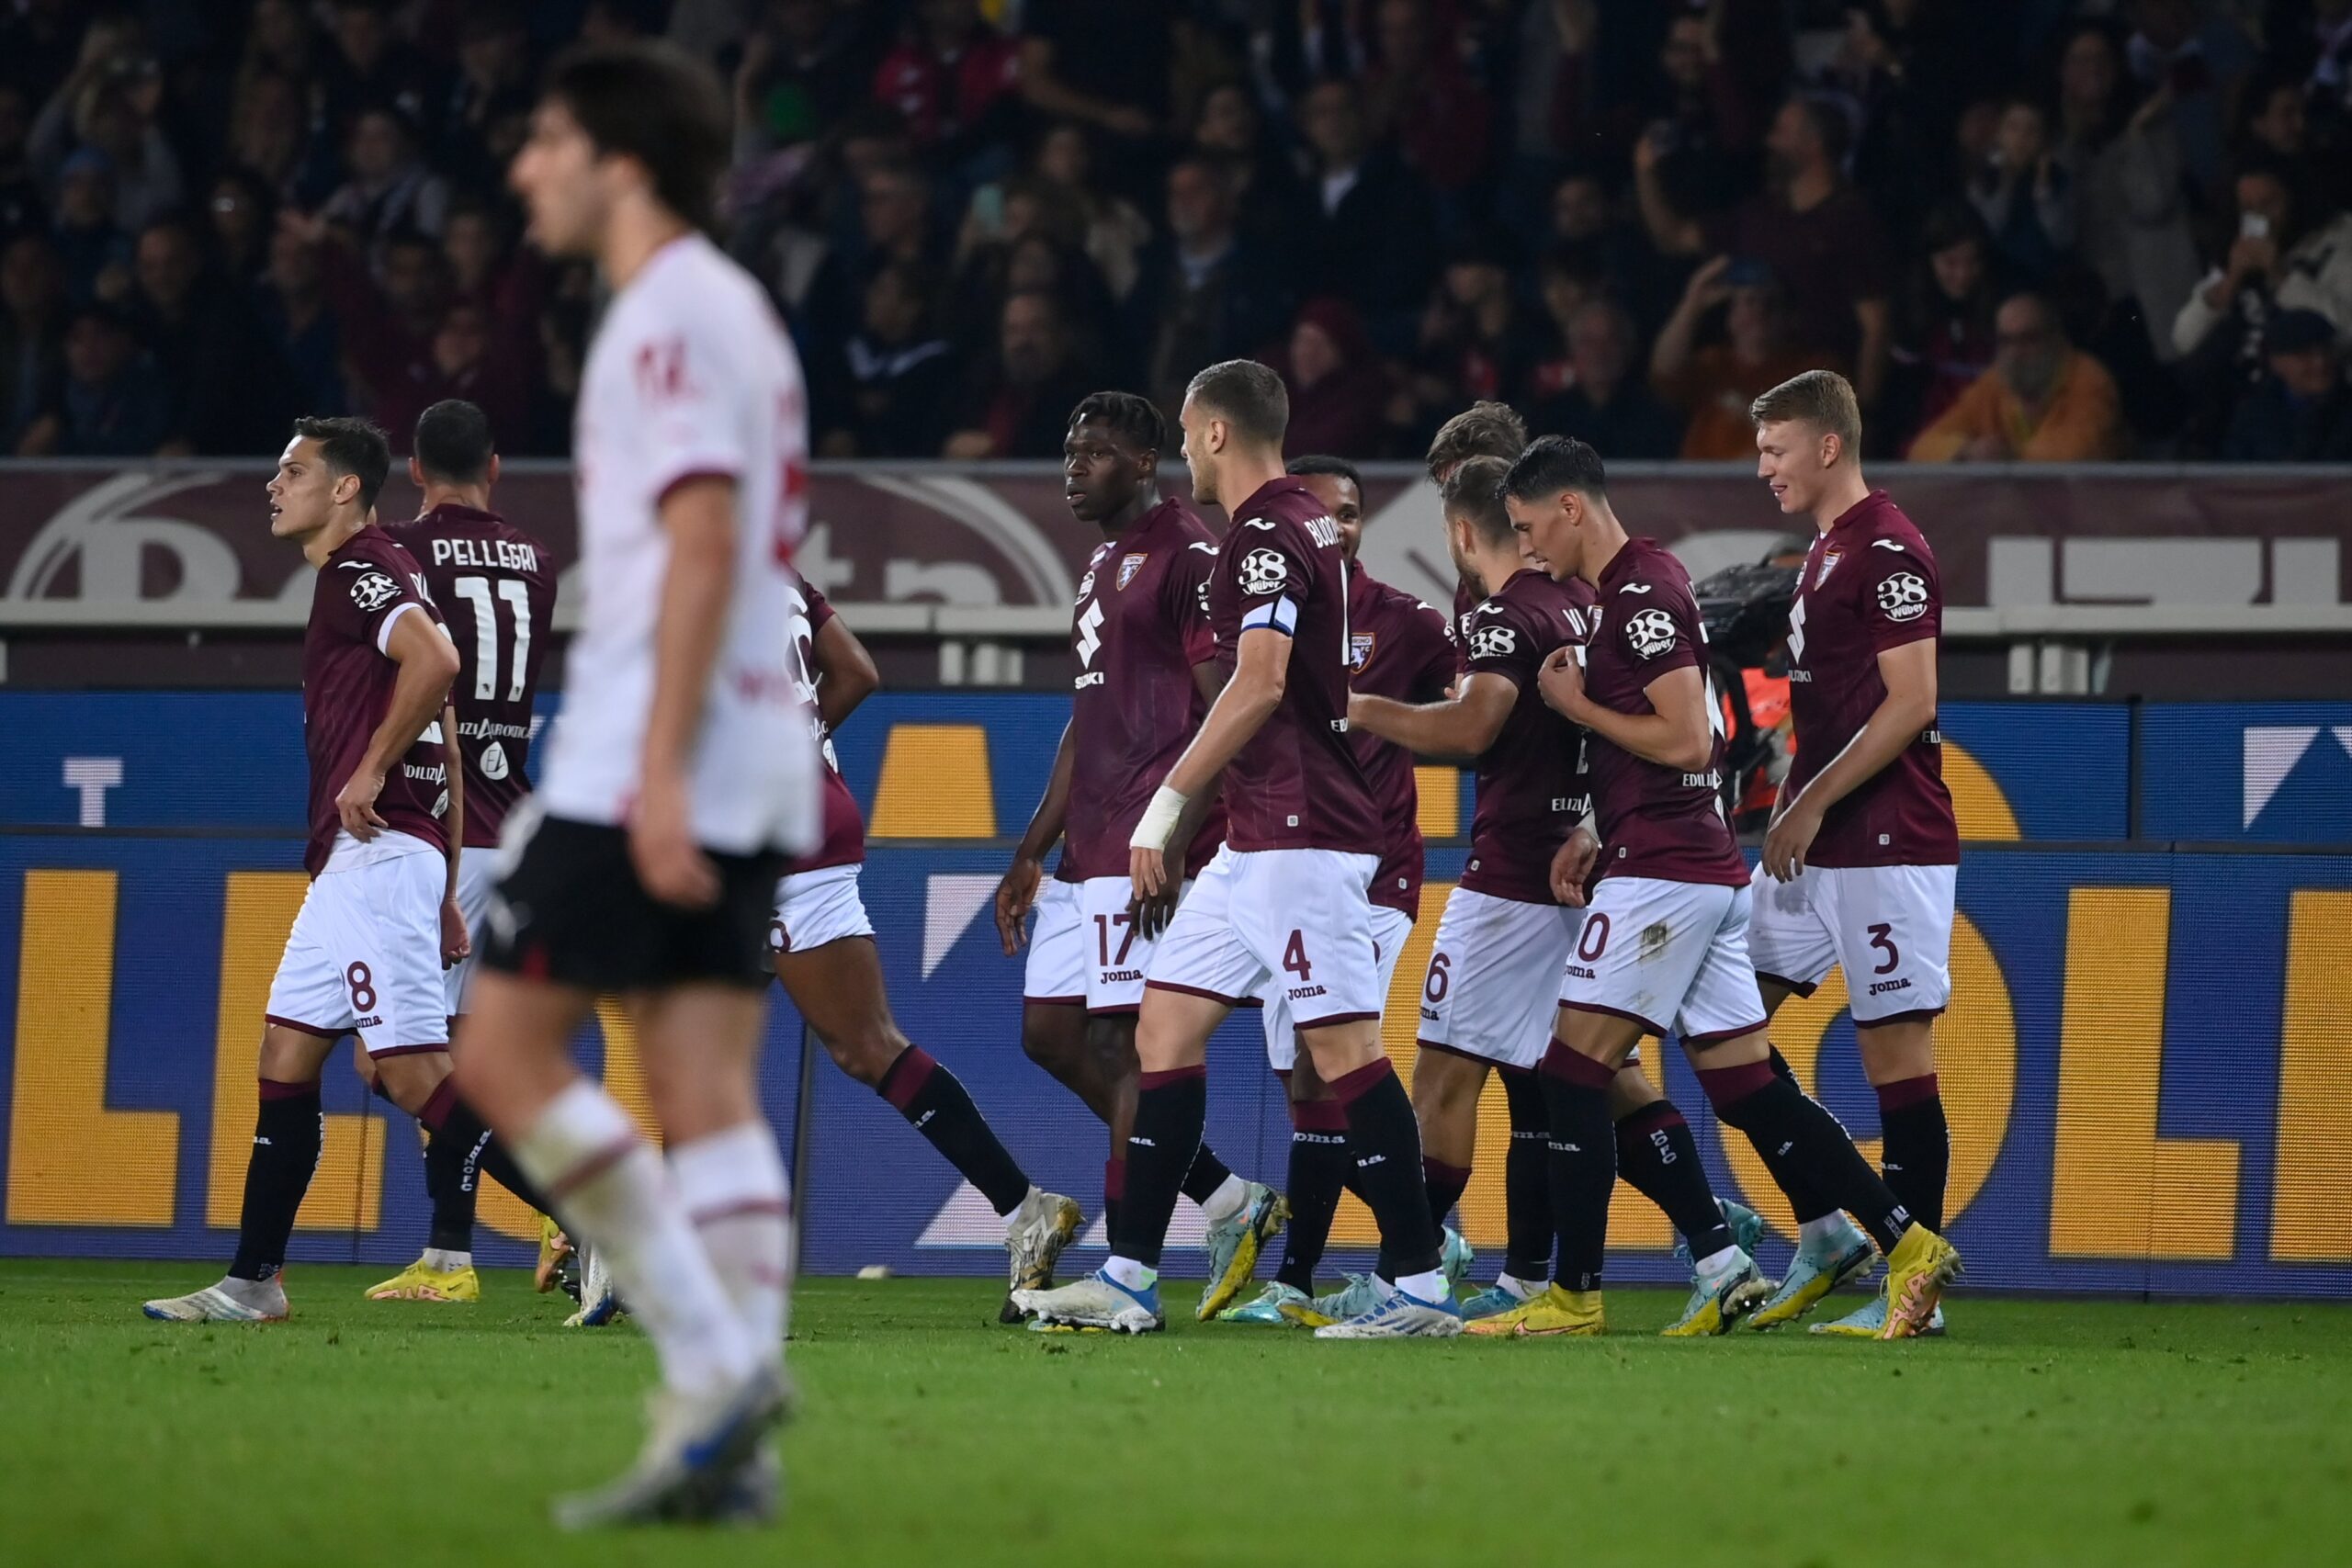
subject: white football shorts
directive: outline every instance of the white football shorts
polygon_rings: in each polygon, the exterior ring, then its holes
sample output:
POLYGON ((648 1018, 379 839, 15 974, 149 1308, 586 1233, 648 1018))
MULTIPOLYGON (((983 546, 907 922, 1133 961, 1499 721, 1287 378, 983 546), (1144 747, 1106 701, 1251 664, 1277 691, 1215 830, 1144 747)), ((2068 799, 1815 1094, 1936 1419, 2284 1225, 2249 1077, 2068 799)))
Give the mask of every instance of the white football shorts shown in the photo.
POLYGON ((1202 870, 1159 942, 1147 973, 1147 987, 1185 992, 1239 1007, 1278 979, 1282 1001, 1299 1031, 1381 1016, 1386 994, 1368 892, 1378 857, 1315 848, 1236 852, 1228 844, 1202 870))
POLYGON ((1084 1007, 1087 1000, 1088 952, 1083 940, 1078 884, 1047 877, 1040 886, 1034 906, 1034 921, 1028 944, 1023 990, 1024 1003, 1084 1007))
MULTIPOLYGON (((1277 1073, 1288 1072, 1295 1066, 1298 1050, 1297 1037, 1282 986, 1271 981, 1259 992, 1262 1006, 1262 1021, 1270 1064, 1277 1073)), ((1414 923, 1404 911, 1377 904, 1372 908, 1373 934, 1378 951, 1380 995, 1385 998, 1389 995, 1403 947, 1414 923)))
MULTIPOLYGON (((458 893, 459 908, 473 943, 478 946, 482 939, 484 916, 499 876, 500 852, 495 846, 470 846, 460 851, 458 893)), ((471 950, 467 957, 443 974, 447 1011, 453 1016, 462 1013, 465 992, 475 964, 471 950)))
POLYGON ((777 882, 768 937, 769 953, 807 953, 847 938, 874 936, 874 931, 862 900, 858 883, 863 865, 854 863, 785 876, 777 882))
POLYGON ((1571 1010, 1608 1014, 1639 1022, 1649 1034, 1676 1033, 1687 1046, 1699 1047, 1762 1028, 1766 1021, 1747 942, 1751 895, 1748 888, 1634 877, 1607 877, 1598 884, 1566 964, 1558 1002, 1571 1010))
POLYGON ((1859 1027, 1933 1017, 1948 1007, 1951 992, 1949 961, 1955 907, 1956 865, 1804 868, 1786 885, 1770 879, 1759 865, 1754 874, 1750 953, 1758 975, 1785 982, 1800 994, 1810 995, 1833 966, 1843 966, 1848 985, 1851 1015, 1859 1027))
POLYGON ((440 909, 447 889, 447 862, 440 849, 409 835, 385 831, 343 870, 334 862, 311 882, 293 924, 266 1002, 266 1021, 331 1040, 356 1032, 372 1057, 448 1049, 448 996, 441 960, 440 909))
POLYGON ((1434 940, 1419 1002, 1419 1044, 1512 1067, 1532 1068, 1539 1065, 1553 1036, 1563 975, 1587 912, 1580 908, 1509 899, 1458 886, 1449 894, 1434 940))

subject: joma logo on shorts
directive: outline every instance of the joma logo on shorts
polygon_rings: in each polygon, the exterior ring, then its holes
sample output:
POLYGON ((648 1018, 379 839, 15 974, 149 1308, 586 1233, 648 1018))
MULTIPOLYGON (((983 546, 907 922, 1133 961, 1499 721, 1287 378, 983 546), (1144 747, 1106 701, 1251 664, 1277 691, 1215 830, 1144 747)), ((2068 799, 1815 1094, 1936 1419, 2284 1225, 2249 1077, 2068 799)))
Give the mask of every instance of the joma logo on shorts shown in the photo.
POLYGON ((1571 963, 1566 967, 1566 975, 1577 978, 1589 980, 1595 978, 1594 971, 1589 967, 1571 963))
POLYGON ((383 1020, 376 1015, 356 1020, 351 1027, 356 1031, 372 1028, 381 1028, 383 1020))
POLYGON ((1145 976, 1140 969, 1102 971, 1101 976, 1102 982, 1105 984, 1122 984, 1141 982, 1145 976))
POLYGON ((1874 982, 1869 987, 1869 995, 1875 996, 1911 988, 1911 981, 1906 978, 1874 982))
POLYGON ((1327 987, 1317 985, 1312 985, 1289 988, 1286 992, 1287 998, 1294 1001, 1324 996, 1327 992, 1327 987))

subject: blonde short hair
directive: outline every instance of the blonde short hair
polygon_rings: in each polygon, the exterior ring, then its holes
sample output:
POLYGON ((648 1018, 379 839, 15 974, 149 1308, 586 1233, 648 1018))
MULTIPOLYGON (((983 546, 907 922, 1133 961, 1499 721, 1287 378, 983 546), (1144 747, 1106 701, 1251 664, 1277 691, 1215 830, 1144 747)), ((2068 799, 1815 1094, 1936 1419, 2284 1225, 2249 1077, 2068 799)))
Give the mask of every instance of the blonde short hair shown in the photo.
POLYGON ((1847 378, 1833 371, 1816 369, 1803 372, 1755 399, 1749 410, 1752 423, 1757 425, 1794 421, 1808 423, 1822 432, 1839 436, 1844 453, 1859 454, 1861 435, 1861 416, 1856 393, 1847 378))

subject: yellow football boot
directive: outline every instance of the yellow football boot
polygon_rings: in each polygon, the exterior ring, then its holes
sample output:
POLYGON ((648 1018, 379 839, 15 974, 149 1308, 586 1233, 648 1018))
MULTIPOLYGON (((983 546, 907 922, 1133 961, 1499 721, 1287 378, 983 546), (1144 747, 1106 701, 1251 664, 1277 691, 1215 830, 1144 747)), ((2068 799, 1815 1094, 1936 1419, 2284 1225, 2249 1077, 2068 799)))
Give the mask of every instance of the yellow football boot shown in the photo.
POLYGON ((1960 1254, 1950 1242, 1916 1224, 1902 1236, 1888 1258, 1886 1322, 1880 1337, 1896 1339, 1920 1336, 1932 1326, 1942 1291, 1962 1272, 1960 1254))
POLYGON ((1601 1291, 1571 1292, 1554 1282, 1543 1292, 1513 1309, 1465 1324, 1464 1333, 1483 1337, 1598 1337, 1607 1332, 1601 1291))
POLYGON ((571 1244, 553 1216, 542 1215, 538 1252, 534 1275, 534 1288, 537 1293, 548 1293, 558 1286, 563 1258, 572 1251, 571 1244))
POLYGON ((470 1264, 455 1269, 439 1269, 429 1267, 422 1258, 397 1275, 367 1290, 366 1298, 372 1301, 417 1301, 453 1303, 474 1303, 480 1300, 479 1274, 470 1264))

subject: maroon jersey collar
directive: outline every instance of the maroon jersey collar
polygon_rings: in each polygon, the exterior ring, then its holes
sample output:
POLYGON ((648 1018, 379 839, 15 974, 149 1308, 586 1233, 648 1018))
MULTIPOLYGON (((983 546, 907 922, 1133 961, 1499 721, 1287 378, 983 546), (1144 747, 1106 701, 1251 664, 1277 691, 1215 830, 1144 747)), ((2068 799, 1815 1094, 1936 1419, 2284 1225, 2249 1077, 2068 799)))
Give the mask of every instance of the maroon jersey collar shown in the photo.
POLYGON ((364 542, 379 546, 396 543, 379 525, 370 523, 364 526, 329 554, 327 561, 334 562, 352 552, 364 542))
POLYGON ((446 502, 419 514, 417 523, 426 525, 448 525, 470 523, 497 523, 503 521, 500 515, 492 512, 479 510, 457 502, 446 502))
POLYGON ((1892 505, 1891 499, 1883 489, 1871 489, 1862 499, 1855 503, 1835 520, 1824 536, 1858 525, 1872 517, 1882 509, 1892 505))
POLYGON ((1604 592, 1633 576, 1643 561, 1658 547, 1655 541, 1646 537, 1636 536, 1628 538, 1601 571, 1597 587, 1604 592))
POLYGON ((1292 492, 1306 495, 1312 502, 1312 493, 1301 479, 1295 476, 1283 475, 1270 480, 1254 491, 1239 505, 1232 509, 1230 514, 1235 520, 1258 514, 1278 496, 1292 492))

